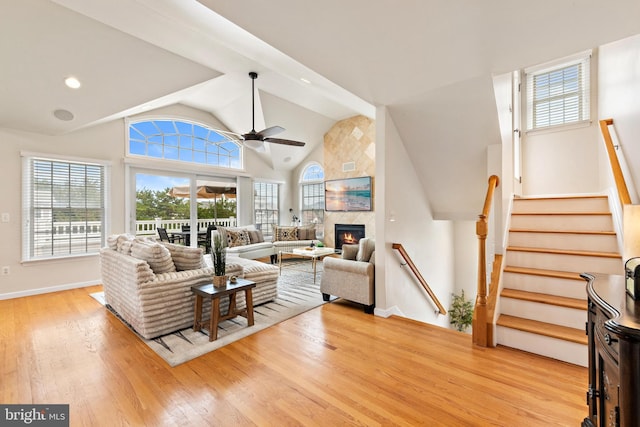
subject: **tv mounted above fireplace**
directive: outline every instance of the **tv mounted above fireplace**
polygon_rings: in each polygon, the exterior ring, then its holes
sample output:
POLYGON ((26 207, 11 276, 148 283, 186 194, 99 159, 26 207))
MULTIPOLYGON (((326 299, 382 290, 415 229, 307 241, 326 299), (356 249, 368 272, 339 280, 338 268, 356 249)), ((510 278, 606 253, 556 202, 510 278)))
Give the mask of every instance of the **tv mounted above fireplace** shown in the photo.
POLYGON ((372 211, 372 177, 364 177, 343 179, 331 180, 325 181, 325 211, 372 211))

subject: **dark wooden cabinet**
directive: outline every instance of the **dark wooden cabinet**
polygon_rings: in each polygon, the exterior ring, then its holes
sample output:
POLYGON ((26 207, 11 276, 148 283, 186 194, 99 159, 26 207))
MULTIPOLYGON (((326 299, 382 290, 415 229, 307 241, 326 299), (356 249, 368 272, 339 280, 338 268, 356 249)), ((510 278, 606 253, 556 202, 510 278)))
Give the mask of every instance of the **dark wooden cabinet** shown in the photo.
POLYGON ((585 273, 581 276, 587 280, 588 312, 587 332, 588 336, 589 368, 589 387, 587 393, 587 403, 589 407, 589 415, 582 423, 582 427, 593 426, 621 426, 625 427, 640 426, 640 301, 636 301, 627 295, 624 276, 585 273))

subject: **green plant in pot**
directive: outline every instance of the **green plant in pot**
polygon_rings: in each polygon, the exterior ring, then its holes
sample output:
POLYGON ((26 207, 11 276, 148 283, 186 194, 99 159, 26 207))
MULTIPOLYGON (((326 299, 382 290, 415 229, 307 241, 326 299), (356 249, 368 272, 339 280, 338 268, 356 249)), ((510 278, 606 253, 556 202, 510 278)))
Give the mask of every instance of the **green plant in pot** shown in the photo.
POLYGON ((213 283, 215 287, 222 287, 226 286, 227 278, 225 274, 226 262, 226 258, 225 243, 220 234, 217 234, 213 239, 213 247, 211 253, 211 257, 213 262, 214 268, 214 272, 213 283))
POLYGON ((465 299, 464 290, 461 290, 459 294, 452 294, 453 298, 449 311, 450 319, 450 324, 453 324, 458 331, 464 332, 473 323, 473 313, 474 307, 472 301, 465 299))

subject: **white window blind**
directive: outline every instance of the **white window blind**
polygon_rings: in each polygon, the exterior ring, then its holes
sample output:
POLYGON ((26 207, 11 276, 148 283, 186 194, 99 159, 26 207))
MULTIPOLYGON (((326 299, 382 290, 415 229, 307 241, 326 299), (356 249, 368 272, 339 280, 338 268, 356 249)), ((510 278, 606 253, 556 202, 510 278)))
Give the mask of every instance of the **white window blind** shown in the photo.
POLYGON ((105 241, 105 223, 106 169, 105 165, 30 157, 24 157, 23 163, 23 260, 32 260, 98 253, 105 241))
POLYGON ((526 70, 527 100, 527 129, 531 130, 547 128, 555 126, 586 121, 590 120, 590 53, 582 54, 580 58, 576 58, 542 68, 526 70))

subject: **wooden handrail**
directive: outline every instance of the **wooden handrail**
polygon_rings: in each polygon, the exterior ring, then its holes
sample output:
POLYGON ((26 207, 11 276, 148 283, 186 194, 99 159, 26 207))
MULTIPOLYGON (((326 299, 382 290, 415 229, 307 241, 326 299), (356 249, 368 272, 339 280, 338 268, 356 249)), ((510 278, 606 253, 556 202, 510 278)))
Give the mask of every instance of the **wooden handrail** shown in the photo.
POLYGON ((476 223, 476 233, 478 237, 479 245, 478 274, 478 285, 476 301, 474 312, 474 321, 472 329, 473 342, 480 346, 486 347, 489 345, 487 331, 487 293, 486 270, 486 240, 488 233, 488 219, 496 187, 499 185, 499 179, 496 175, 492 175, 489 179, 487 192, 483 209, 476 223))
POLYGON ((391 248, 398 250, 401 255, 416 277, 422 286, 428 294, 438 309, 438 313, 445 315, 447 312, 431 289, 430 287, 419 271, 402 245, 398 243, 393 243, 391 248))
POLYGON ((599 120, 600 127, 604 140, 611 166, 621 205, 631 204, 631 201, 629 193, 624 177, 609 130, 609 126, 613 124, 613 118, 599 120))

